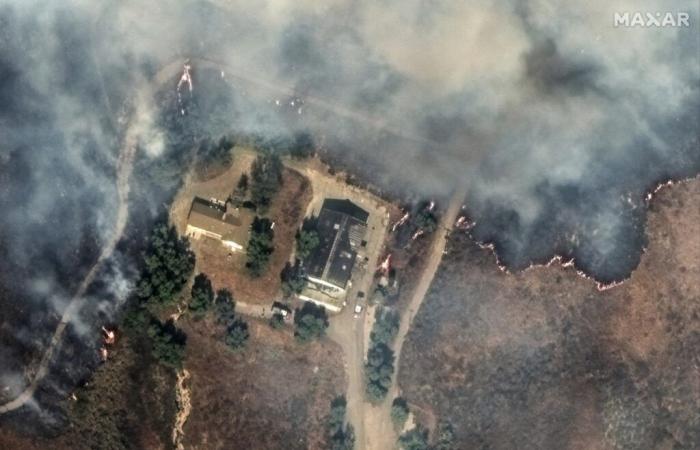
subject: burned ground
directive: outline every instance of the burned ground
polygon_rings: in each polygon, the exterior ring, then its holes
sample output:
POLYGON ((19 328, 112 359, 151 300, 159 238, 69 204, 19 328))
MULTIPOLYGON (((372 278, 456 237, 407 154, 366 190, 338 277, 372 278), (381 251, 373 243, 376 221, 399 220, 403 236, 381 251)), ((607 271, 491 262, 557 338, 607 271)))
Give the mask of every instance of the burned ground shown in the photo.
POLYGON ((250 321, 251 337, 246 348, 233 353, 222 342, 221 331, 201 321, 185 325, 189 338, 185 367, 191 374, 190 384, 192 409, 184 428, 184 448, 201 449, 253 448, 258 449, 324 449, 325 420, 331 399, 345 391, 341 351, 336 345, 326 339, 302 345, 294 340, 291 329, 273 330, 266 322, 250 321))
POLYGON ((649 247, 633 277, 622 285, 599 293, 594 282, 578 276, 572 268, 538 267, 511 276, 499 270, 491 251, 479 248, 466 234, 455 234, 428 296, 422 306, 405 345, 399 372, 400 385, 408 400, 454 424, 460 448, 582 449, 601 448, 698 448, 700 444, 700 383, 696 375, 700 361, 700 265, 700 241, 692 237, 700 235, 700 181, 696 180, 660 191, 652 201, 647 227, 649 247))

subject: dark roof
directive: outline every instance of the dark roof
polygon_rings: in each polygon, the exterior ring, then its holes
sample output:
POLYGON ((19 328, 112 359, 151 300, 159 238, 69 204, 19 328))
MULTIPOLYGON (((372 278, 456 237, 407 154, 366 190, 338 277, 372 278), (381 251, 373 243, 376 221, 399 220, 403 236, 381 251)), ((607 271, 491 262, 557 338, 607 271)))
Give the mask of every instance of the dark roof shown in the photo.
POLYGON ((357 250, 366 231, 366 222, 368 213, 347 200, 326 199, 318 216, 317 230, 319 237, 319 244, 314 250, 307 261, 307 273, 344 289, 350 278, 357 254, 357 250))
POLYGON ((226 208, 210 201, 198 197, 194 197, 188 218, 188 224, 220 235, 225 240, 230 240, 242 245, 247 241, 249 224, 244 224, 244 220, 238 212, 227 211, 226 208))
POLYGON ((322 209, 327 209, 347 215, 365 224, 366 224, 369 216, 369 213, 352 202, 347 199, 326 199, 323 204, 322 209))

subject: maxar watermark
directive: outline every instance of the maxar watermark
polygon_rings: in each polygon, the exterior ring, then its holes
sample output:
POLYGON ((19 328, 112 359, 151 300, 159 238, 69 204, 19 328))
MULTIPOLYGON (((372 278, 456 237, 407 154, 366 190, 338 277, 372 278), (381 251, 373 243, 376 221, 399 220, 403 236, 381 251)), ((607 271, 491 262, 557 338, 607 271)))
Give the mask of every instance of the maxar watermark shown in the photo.
POLYGON ((642 28, 665 27, 690 27, 690 15, 686 12, 621 12, 614 12, 613 23, 614 27, 638 27, 642 28))

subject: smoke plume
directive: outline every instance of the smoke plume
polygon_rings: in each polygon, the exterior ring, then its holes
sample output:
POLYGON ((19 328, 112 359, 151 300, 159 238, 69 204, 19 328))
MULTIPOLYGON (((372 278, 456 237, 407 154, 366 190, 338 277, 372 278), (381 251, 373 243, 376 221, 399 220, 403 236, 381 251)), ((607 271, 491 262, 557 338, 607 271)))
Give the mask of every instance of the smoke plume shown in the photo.
MULTIPOLYGON (((476 223, 474 234, 479 240, 493 242, 503 263, 515 270, 558 254, 576 258, 577 265, 601 281, 622 280, 637 266, 644 244, 645 194, 659 182, 700 173, 699 129, 700 113, 700 6, 693 0, 593 1, 588 2, 415 0, 181 1, 1 0, 0 9, 0 262, 2 310, 0 388, 16 392, 24 368, 45 348, 60 314, 105 245, 113 238, 120 200, 116 182, 121 152, 131 132, 137 143, 137 166, 157 165, 175 147, 171 130, 197 122, 189 140, 231 133, 273 138, 308 129, 328 154, 386 192, 441 197, 464 185, 468 208, 476 223), (635 28, 612 26, 615 11, 688 12, 691 27, 635 28), (193 89, 181 94, 198 107, 177 104, 176 88, 185 60, 190 60, 193 89)), ((77 335, 99 327, 91 321, 100 312, 111 316, 133 276, 133 255, 119 246, 99 277, 103 300, 85 301, 86 314, 77 315, 71 328, 77 335)), ((157 213, 168 188, 145 182, 132 176, 130 223, 135 226, 157 213)))

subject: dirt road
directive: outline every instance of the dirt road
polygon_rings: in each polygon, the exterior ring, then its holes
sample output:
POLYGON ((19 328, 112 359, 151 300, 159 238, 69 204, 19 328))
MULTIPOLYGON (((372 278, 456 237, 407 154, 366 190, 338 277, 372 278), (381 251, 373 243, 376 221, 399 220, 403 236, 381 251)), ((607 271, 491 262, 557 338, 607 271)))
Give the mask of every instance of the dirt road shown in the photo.
POLYGON ((392 383, 387 396, 381 404, 374 406, 369 405, 365 408, 364 425, 365 438, 364 442, 358 441, 357 449, 378 450, 387 450, 395 447, 398 437, 394 430, 390 415, 392 400, 399 395, 399 389, 397 383, 397 375, 402 347, 413 320, 421 305, 427 293, 441 260, 446 246, 448 234, 457 220, 461 207, 466 196, 466 189, 461 187, 455 191, 445 212, 441 217, 437 233, 432 243, 428 257, 428 261, 408 304, 402 315, 399 330, 394 342, 395 360, 395 369, 392 379, 392 383))

